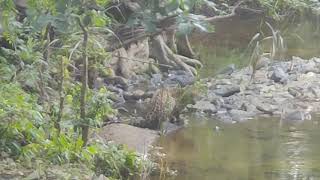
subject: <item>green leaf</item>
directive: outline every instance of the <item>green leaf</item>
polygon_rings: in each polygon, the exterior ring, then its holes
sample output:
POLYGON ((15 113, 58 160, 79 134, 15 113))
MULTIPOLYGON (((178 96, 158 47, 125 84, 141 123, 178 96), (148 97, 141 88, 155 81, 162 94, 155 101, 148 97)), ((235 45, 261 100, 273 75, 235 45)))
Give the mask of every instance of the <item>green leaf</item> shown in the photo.
POLYGON ((102 12, 93 11, 92 20, 94 26, 98 27, 102 27, 106 26, 107 22, 107 18, 102 14, 100 13, 102 12))
POLYGON ((108 5, 110 1, 108 0, 96 0, 97 5, 103 7, 104 7, 108 5))

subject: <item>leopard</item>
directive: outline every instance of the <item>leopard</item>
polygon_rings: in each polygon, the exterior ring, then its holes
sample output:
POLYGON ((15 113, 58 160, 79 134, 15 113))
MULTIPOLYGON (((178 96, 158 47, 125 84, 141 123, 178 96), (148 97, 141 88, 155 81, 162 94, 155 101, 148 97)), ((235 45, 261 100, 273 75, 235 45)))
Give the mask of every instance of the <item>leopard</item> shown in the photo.
POLYGON ((157 90, 152 97, 146 109, 145 118, 144 116, 145 122, 145 127, 150 129, 159 130, 163 130, 162 124, 169 121, 172 123, 181 123, 180 115, 185 108, 189 104, 195 104, 194 97, 196 96, 196 92, 189 88, 174 87, 170 88, 168 87, 164 87, 157 90))

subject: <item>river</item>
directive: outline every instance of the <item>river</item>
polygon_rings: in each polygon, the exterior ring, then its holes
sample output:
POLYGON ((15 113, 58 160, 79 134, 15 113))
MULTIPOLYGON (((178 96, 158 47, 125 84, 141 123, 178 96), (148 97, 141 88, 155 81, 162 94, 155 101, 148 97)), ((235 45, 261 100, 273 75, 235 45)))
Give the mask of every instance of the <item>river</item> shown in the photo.
MULTIPOLYGON (((293 122, 283 122, 278 118, 263 119, 259 118, 240 123, 230 124, 225 124, 221 122, 213 117, 209 117, 199 114, 193 114, 187 118, 189 123, 182 129, 168 136, 163 137, 159 140, 158 144, 164 148, 163 151, 166 155, 164 160, 170 168, 177 171, 177 176, 162 178, 163 179, 188 180, 210 180, 214 179, 221 180, 268 180, 272 179, 281 180, 320 179, 320 116, 314 115, 311 121, 293 122)), ((221 46, 206 44, 202 44, 197 47, 205 67, 201 73, 201 77, 213 77, 217 71, 227 65, 233 63, 239 67, 247 65, 248 61, 248 56, 243 55, 245 47, 240 48, 221 46)), ((319 31, 314 30, 318 28, 309 22, 298 24, 293 24, 289 27, 290 31, 284 33, 288 48, 287 55, 292 56, 292 55, 301 56, 305 58, 316 56, 320 54, 319 47, 320 43, 318 35, 319 31)))

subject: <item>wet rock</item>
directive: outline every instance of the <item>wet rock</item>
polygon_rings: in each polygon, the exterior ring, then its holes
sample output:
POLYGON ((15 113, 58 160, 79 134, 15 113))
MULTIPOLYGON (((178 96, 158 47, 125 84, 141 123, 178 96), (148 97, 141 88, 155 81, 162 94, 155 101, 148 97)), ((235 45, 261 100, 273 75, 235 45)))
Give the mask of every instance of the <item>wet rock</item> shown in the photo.
POLYGON ((165 120, 162 125, 165 132, 163 133, 168 134, 178 130, 182 128, 182 126, 177 125, 173 123, 166 121, 165 120))
POLYGON ((233 123, 234 121, 230 115, 230 114, 225 112, 222 112, 215 114, 215 118, 217 118, 219 120, 224 122, 225 123, 233 123))
POLYGON ((280 67, 276 67, 273 71, 273 72, 270 78, 272 80, 275 82, 279 82, 284 83, 286 82, 288 78, 288 74, 280 67))
POLYGON ((246 111, 234 109, 233 109, 229 111, 230 117, 231 115, 232 120, 239 122, 246 120, 251 119, 254 114, 246 111))
POLYGON ((281 118, 284 120, 299 121, 307 120, 311 120, 311 115, 310 113, 305 111, 298 110, 296 111, 288 112, 284 114, 283 113, 281 118))
POLYGON ((212 114, 217 112, 217 110, 215 106, 216 105, 214 105, 209 101, 203 100, 199 100, 201 101, 197 101, 194 105, 189 105, 186 107, 192 110, 200 111, 212 114))
POLYGON ((277 109, 274 107, 268 104, 260 104, 256 106, 256 109, 266 114, 273 115, 273 114, 277 109))
POLYGON ((214 91, 216 95, 224 97, 228 97, 240 92, 240 86, 234 85, 225 85, 227 86, 223 86, 218 89, 215 89, 214 91))
POLYGON ((241 110, 249 112, 254 112, 256 110, 256 106, 255 106, 252 104, 248 102, 245 102, 241 105, 240 110, 241 110))
POLYGON ((171 85, 173 84, 174 85, 178 84, 183 87, 189 85, 193 84, 195 80, 194 76, 188 72, 179 70, 180 71, 170 71, 168 75, 168 77, 164 82, 164 84, 171 85))

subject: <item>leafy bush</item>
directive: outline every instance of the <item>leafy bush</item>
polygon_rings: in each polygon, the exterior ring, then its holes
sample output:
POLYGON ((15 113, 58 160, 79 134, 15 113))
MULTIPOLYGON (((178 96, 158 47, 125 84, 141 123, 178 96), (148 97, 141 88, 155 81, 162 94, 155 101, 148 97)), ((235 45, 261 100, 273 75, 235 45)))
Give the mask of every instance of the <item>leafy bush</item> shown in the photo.
POLYGON ((100 153, 95 156, 94 161, 94 171, 98 174, 103 174, 108 177, 111 177, 117 179, 128 179, 132 177, 140 175, 142 165, 136 153, 131 151, 126 150, 123 146, 109 146, 109 148, 104 148, 103 151, 99 151, 100 153))
POLYGON ((0 87, 0 138, 0 151, 2 150, 7 152, 13 155, 19 155, 21 151, 21 146, 23 146, 33 142, 41 142, 45 137, 44 129, 40 127, 44 122, 42 114, 40 113, 41 107, 37 106, 36 99, 35 97, 31 95, 24 92, 19 85, 14 83, 8 84, 1 84, 0 87))

